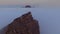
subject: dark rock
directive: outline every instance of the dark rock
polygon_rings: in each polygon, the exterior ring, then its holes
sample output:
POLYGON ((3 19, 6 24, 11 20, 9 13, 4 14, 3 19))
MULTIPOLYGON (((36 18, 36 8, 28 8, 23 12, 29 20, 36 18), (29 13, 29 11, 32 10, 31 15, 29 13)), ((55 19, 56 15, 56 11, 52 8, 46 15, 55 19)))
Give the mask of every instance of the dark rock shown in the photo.
POLYGON ((31 6, 30 5, 26 5, 25 8, 31 8, 31 6))
POLYGON ((5 29, 5 34, 40 34, 39 29, 38 21, 34 19, 33 18, 31 14, 31 12, 29 12, 25 14, 20 17, 19 17, 15 19, 14 20, 11 24, 8 25, 6 31, 5 29))

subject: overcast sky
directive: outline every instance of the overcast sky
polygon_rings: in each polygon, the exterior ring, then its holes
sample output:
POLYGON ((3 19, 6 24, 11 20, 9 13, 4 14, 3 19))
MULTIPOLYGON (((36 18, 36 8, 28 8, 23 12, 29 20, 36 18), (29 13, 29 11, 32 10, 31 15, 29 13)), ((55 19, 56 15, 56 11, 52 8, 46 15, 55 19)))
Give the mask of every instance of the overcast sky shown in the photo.
POLYGON ((60 0, 0 0, 0 5, 11 5, 22 4, 42 4, 46 3, 51 4, 57 4, 55 3, 59 4, 60 2, 60 0))

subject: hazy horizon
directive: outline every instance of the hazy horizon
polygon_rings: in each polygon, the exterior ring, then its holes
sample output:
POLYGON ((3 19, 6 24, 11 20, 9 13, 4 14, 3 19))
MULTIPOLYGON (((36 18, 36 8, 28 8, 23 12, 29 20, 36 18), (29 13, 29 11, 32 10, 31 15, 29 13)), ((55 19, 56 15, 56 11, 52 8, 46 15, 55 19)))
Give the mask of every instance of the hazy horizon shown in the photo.
POLYGON ((0 5, 25 5, 29 4, 30 5, 39 5, 40 7, 40 5, 44 6, 42 5, 54 6, 60 6, 60 0, 0 0, 0 5))

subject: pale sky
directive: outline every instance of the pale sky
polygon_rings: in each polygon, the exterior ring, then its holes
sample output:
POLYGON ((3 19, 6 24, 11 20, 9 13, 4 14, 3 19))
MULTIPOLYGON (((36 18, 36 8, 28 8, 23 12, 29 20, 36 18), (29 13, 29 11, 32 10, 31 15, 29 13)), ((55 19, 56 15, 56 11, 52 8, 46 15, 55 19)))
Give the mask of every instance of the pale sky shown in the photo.
POLYGON ((60 4, 60 0, 0 0, 0 5, 18 5, 29 4, 39 4, 39 5, 43 4, 54 5, 59 5, 60 4))

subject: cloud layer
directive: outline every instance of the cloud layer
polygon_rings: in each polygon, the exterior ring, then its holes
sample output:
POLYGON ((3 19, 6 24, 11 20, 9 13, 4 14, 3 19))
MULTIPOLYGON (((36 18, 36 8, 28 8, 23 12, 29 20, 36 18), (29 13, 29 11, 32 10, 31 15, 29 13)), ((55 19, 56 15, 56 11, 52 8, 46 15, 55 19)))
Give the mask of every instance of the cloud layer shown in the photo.
POLYGON ((43 5, 54 6, 60 6, 60 0, 0 0, 0 5, 24 5, 28 4, 35 5, 33 4, 39 5, 43 5))

